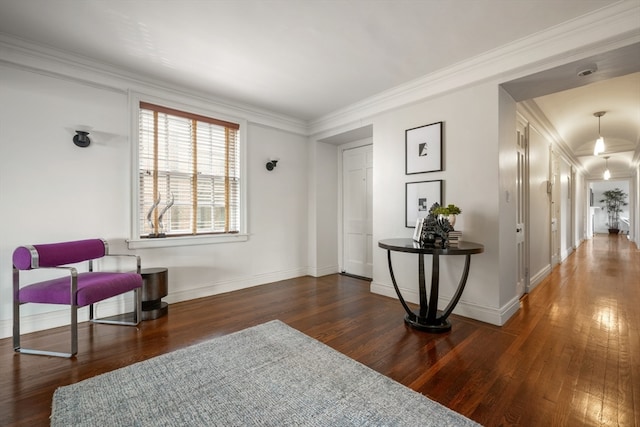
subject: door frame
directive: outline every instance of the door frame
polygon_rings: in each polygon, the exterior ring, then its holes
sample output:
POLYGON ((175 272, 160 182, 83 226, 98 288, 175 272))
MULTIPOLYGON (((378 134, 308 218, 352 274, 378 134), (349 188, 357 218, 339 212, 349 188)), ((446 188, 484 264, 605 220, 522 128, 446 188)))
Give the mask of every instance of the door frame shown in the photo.
MULTIPOLYGON (((520 188, 516 189, 518 196, 523 198, 522 203, 518 200, 519 207, 516 209, 522 208, 521 216, 523 227, 523 245, 524 253, 523 265, 518 267, 523 269, 523 282, 521 286, 519 283, 520 277, 516 281, 516 292, 519 298, 531 291, 530 262, 530 184, 530 155, 529 151, 530 129, 530 123, 522 114, 517 113, 516 132, 516 139, 518 136, 518 132, 522 131, 524 139, 524 161, 522 175, 517 184, 520 188)), ((518 237, 516 237, 515 248, 517 254, 518 251, 518 237)), ((516 150, 518 150, 518 146, 521 141, 516 140, 516 150)), ((516 218, 516 229, 518 226, 518 218, 516 218)))

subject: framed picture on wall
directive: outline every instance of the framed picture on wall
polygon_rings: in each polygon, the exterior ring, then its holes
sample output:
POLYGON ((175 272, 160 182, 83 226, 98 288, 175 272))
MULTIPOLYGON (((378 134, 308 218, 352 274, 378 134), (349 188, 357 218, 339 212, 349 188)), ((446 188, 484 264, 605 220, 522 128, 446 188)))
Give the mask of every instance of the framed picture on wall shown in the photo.
POLYGON ((405 136, 406 175, 413 174, 438 171, 442 171, 442 137, 443 121, 431 124, 406 130, 405 136))
POLYGON ((433 180, 418 182, 406 183, 405 191, 406 199, 406 212, 405 227, 410 228, 415 227, 418 219, 425 218, 428 214, 429 210, 434 203, 442 204, 442 194, 443 180, 433 180))

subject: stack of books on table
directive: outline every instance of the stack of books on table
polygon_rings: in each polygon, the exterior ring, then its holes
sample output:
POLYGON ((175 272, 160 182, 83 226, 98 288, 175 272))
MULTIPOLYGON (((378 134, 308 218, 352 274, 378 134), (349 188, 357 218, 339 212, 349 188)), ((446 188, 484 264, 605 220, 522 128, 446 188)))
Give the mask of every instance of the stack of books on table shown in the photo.
POLYGON ((462 240, 462 233, 461 231, 457 231, 453 230, 455 231, 450 231, 448 235, 449 241, 449 245, 452 246, 457 246, 458 242, 462 240))

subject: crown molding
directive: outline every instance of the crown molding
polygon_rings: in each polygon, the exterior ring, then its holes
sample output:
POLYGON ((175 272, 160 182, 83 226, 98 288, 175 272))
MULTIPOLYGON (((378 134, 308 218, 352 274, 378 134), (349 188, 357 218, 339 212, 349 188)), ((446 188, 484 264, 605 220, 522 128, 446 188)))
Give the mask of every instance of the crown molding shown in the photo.
POLYGON ((553 147, 575 168, 583 175, 587 175, 587 170, 572 152, 568 145, 558 133, 553 125, 539 107, 533 100, 526 100, 519 103, 517 108, 522 115, 529 120, 533 120, 533 126, 551 142, 553 147))
POLYGON ((0 65, 9 66, 59 79, 63 79, 103 89, 125 93, 129 90, 167 93, 209 103, 214 108, 228 114, 242 117, 251 122, 306 136, 329 133, 336 128, 345 129, 363 121, 371 122, 372 117, 381 113, 439 96, 464 87, 491 81, 499 84, 520 77, 640 41, 640 3, 635 0, 622 0, 614 4, 495 49, 382 92, 317 119, 308 122, 218 97, 205 95, 174 85, 124 71, 113 66, 49 47, 35 44, 0 33, 0 65))
POLYGON ((317 119, 309 122, 309 134, 315 134, 385 112, 441 95, 474 84, 492 81, 498 84, 537 72, 640 41, 640 3, 632 0, 624 0, 610 6, 593 12, 524 38, 390 89, 317 119))
POLYGON ((104 63, 97 62, 81 56, 49 47, 40 45, 0 33, 0 65, 14 68, 61 80, 65 80, 100 89, 126 94, 130 90, 186 98, 207 104, 213 109, 229 115, 241 117, 250 122, 306 136, 308 128, 305 121, 264 110, 251 106, 197 92, 125 71, 104 63))
POLYGON ((636 169, 640 168, 640 144, 636 144, 636 149, 634 153, 632 158, 631 167, 636 169))
MULTIPOLYGON (((562 137, 558 134, 555 128, 533 100, 528 100, 518 103, 518 113, 528 121, 532 121, 531 125, 551 143, 554 150, 580 173, 586 179, 593 179, 598 180, 602 178, 590 172, 574 154, 562 137)), ((631 160, 630 169, 628 173, 612 172, 615 178, 626 178, 633 173, 634 164, 634 160, 631 160)), ((640 154, 640 147, 637 147, 634 156, 640 154)))

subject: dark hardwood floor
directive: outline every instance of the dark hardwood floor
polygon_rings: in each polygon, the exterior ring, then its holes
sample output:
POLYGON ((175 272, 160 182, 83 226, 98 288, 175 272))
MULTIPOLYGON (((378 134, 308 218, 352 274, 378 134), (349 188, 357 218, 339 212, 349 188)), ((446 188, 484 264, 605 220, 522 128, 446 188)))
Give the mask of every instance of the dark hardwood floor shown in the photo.
MULTIPOLYGON (((52 395, 57 387, 69 384, 202 341, 274 319, 278 319, 389 377, 486 426, 640 426, 640 252, 622 236, 599 235, 594 240, 586 242, 532 292, 523 298, 520 311, 502 328, 453 315, 453 330, 445 334, 432 334, 416 331, 404 325, 402 307, 396 300, 369 293, 369 282, 338 275, 317 278, 305 277, 171 305, 168 316, 142 323, 137 327, 82 324, 80 328, 79 355, 71 360, 13 353, 11 339, 0 340, 0 425, 48 425, 52 395)), ((66 349, 68 328, 60 328, 26 335, 22 343, 66 349)))

